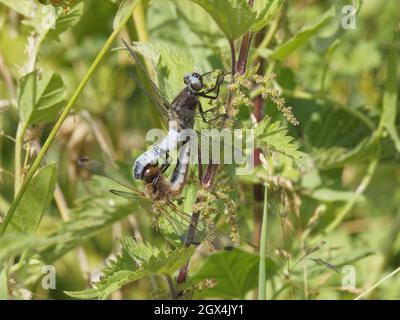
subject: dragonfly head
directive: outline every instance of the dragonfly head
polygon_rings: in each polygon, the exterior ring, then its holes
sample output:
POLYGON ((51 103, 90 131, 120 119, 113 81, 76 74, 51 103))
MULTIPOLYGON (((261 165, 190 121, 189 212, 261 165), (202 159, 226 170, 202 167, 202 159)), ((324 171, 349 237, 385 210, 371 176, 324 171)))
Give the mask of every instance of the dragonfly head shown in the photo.
POLYGON ((195 72, 191 74, 186 74, 184 77, 184 82, 191 91, 196 92, 201 91, 199 90, 203 89, 203 84, 201 75, 195 72))
POLYGON ((160 170, 159 166, 157 165, 148 165, 145 169, 142 176, 145 183, 152 183, 155 177, 159 174, 160 170))

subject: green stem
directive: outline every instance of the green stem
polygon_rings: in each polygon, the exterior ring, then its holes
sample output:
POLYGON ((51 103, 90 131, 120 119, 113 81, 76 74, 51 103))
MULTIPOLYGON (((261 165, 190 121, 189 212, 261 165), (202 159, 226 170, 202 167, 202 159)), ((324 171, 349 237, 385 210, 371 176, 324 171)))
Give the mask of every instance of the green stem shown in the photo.
POLYGON ((132 5, 130 9, 120 23, 115 29, 107 40, 86 74, 82 80, 64 109, 62 113, 52 129, 35 161, 33 163, 23 183, 4 220, 0 227, 0 236, 4 233, 11 219, 12 218, 19 203, 35 173, 39 167, 44 157, 55 137, 58 131, 66 118, 94 72, 112 45, 119 33, 130 18, 136 6, 141 1, 135 1, 132 5))
POLYGON ((354 300, 359 300, 364 296, 373 290, 389 278, 393 276, 399 272, 400 272, 400 267, 399 267, 392 272, 386 276, 369 288, 355 298, 354 300))
POLYGON ((262 221, 261 229, 260 246, 259 257, 260 255, 259 268, 259 272, 258 293, 258 300, 266 300, 266 253, 267 231, 267 225, 268 209, 267 198, 268 190, 267 183, 265 183, 264 200, 263 214, 262 221))
POLYGON ((330 223, 324 231, 324 234, 327 234, 334 230, 343 220, 348 213, 350 212, 354 205, 365 190, 369 184, 376 169, 379 162, 379 151, 378 155, 372 160, 367 169, 367 173, 366 174, 357 188, 355 194, 352 198, 336 216, 334 220, 330 223))
POLYGON ((24 138, 27 127, 26 125, 20 122, 18 125, 17 130, 15 144, 14 174, 14 192, 15 198, 18 193, 20 189, 22 180, 21 167, 22 169, 22 153, 24 138))

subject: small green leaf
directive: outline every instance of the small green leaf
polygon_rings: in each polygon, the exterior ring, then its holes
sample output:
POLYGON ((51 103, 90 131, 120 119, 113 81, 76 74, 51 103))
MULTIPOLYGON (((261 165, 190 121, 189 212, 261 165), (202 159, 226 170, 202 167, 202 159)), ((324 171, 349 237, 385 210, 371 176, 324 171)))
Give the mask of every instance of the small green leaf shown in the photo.
POLYGON ((298 145, 294 141, 293 137, 287 135, 287 128, 281 125, 280 121, 272 122, 270 117, 266 116, 259 122, 255 130, 255 140, 258 146, 266 148, 271 151, 279 153, 291 158, 300 163, 304 156, 302 152, 298 151, 298 145))
POLYGON ((50 122, 53 121, 60 109, 62 108, 63 102, 66 96, 66 88, 60 76, 49 71, 45 72, 39 80, 38 77, 38 71, 33 71, 22 78, 19 82, 17 96, 18 107, 21 119, 27 125, 50 122))
POLYGON ((304 27, 291 38, 289 40, 275 48, 269 57, 273 59, 283 60, 284 59, 297 49, 305 44, 310 38, 316 34, 329 22, 336 16, 336 10, 334 6, 333 6, 316 20, 312 23, 304 27))
POLYGON ((56 177, 56 164, 49 164, 40 169, 29 185, 19 205, 6 230, 9 233, 20 233, 31 234, 35 232, 45 212, 50 204, 55 189, 56 177))
POLYGON ((190 0, 199 5, 209 13, 225 36, 232 41, 238 38, 246 32, 250 30, 257 18, 257 14, 251 10, 246 0, 190 0))
POLYGON ((134 6, 138 5, 141 0, 124 0, 120 3, 119 8, 115 16, 113 24, 113 29, 116 29, 119 24, 120 24, 121 20, 125 17, 127 13, 131 11, 132 6, 134 6))
POLYGON ((35 9, 36 5, 34 1, 30 0, 17 0, 19 1, 11 0, 0 0, 0 2, 9 7, 13 10, 27 17, 32 17, 35 12, 35 9))
MULTIPOLYGON (((202 297, 213 297, 237 299, 244 299, 247 292, 252 289, 257 287, 258 281, 259 256, 251 253, 236 249, 232 251, 227 251, 215 254, 209 257, 199 271, 192 277, 194 282, 202 281, 208 279, 214 279, 217 283, 215 287, 201 291, 199 295, 202 297)), ((279 263, 271 257, 266 257, 266 274, 268 278, 276 273, 279 268, 279 263)))
POLYGON ((386 85, 383 97, 383 111, 380 122, 380 126, 384 127, 386 129, 394 143, 397 151, 400 152, 400 139, 396 129, 397 106, 398 92, 398 82, 397 77, 398 61, 398 57, 395 43, 396 43, 397 34, 395 32, 394 40, 391 46, 389 54, 388 67, 388 77, 386 81, 386 85))

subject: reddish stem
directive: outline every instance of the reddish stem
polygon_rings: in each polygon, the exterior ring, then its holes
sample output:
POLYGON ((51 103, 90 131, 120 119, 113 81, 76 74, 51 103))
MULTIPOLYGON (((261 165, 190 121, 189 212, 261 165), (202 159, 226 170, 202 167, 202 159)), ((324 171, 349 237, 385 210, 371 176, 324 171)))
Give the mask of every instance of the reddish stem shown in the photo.
MULTIPOLYGON (((230 39, 229 43, 231 51, 232 75, 233 77, 238 71, 240 74, 244 74, 246 67, 250 45, 252 39, 252 35, 250 33, 246 33, 242 38, 242 39, 238 61, 236 65, 236 53, 234 41, 230 39)), ((202 178, 202 185, 208 192, 212 189, 214 183, 214 179, 217 173, 218 165, 216 164, 209 164, 202 178)), ((200 212, 198 211, 192 213, 191 221, 189 227, 186 240, 186 246, 189 246, 194 240, 196 230, 198 222, 200 216, 200 212)), ((189 260, 179 271, 177 278, 178 285, 184 283, 186 280, 189 268, 189 260)), ((249 0, 249 6, 252 7, 254 0, 249 0)), ((229 96, 227 104, 228 106, 231 102, 231 96, 229 96)), ((198 197, 196 202, 202 201, 198 197)))

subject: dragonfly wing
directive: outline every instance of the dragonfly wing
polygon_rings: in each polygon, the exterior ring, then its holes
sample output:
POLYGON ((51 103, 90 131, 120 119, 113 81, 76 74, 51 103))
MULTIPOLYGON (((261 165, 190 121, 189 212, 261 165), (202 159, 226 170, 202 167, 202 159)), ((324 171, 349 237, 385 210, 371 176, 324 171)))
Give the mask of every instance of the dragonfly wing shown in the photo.
POLYGON ((130 192, 127 192, 119 190, 110 190, 111 193, 129 200, 134 202, 138 202, 140 205, 143 200, 148 200, 145 194, 141 192, 137 191, 136 195, 130 192))
POLYGON ((130 75, 134 80, 139 87, 145 95, 151 102, 154 106, 156 106, 159 111, 161 114, 161 119, 165 127, 168 128, 168 110, 164 108, 159 107, 159 102, 155 99, 154 95, 150 94, 148 90, 145 87, 139 80, 134 73, 131 72, 130 75))
POLYGON ((121 185, 135 192, 140 192, 135 189, 133 184, 128 180, 120 173, 116 170, 105 165, 99 161, 93 160, 87 157, 83 157, 77 160, 78 165, 83 168, 88 170, 94 174, 102 176, 108 178, 121 185))
POLYGON ((134 51, 124 39, 122 39, 123 42, 130 54, 134 59, 136 63, 142 71, 150 85, 152 89, 154 95, 150 95, 147 90, 144 89, 144 85, 143 87, 140 82, 136 79, 135 80, 146 94, 149 98, 151 96, 154 98, 151 98, 152 102, 159 108, 162 113, 163 114, 167 114, 170 107, 170 103, 169 103, 167 98, 161 92, 158 87, 151 78, 148 73, 146 69, 134 51))
MULTIPOLYGON (((234 247, 231 241, 229 236, 223 233, 214 230, 210 231, 207 225, 207 222, 200 218, 197 225, 194 240, 189 244, 197 245, 205 240, 211 244, 215 250, 230 249, 234 247)), ((173 212, 168 212, 168 210, 165 210, 165 214, 163 215, 181 239, 186 243, 186 237, 189 227, 191 223, 191 216, 177 208, 176 205, 171 202, 168 203, 169 207, 173 212)))

